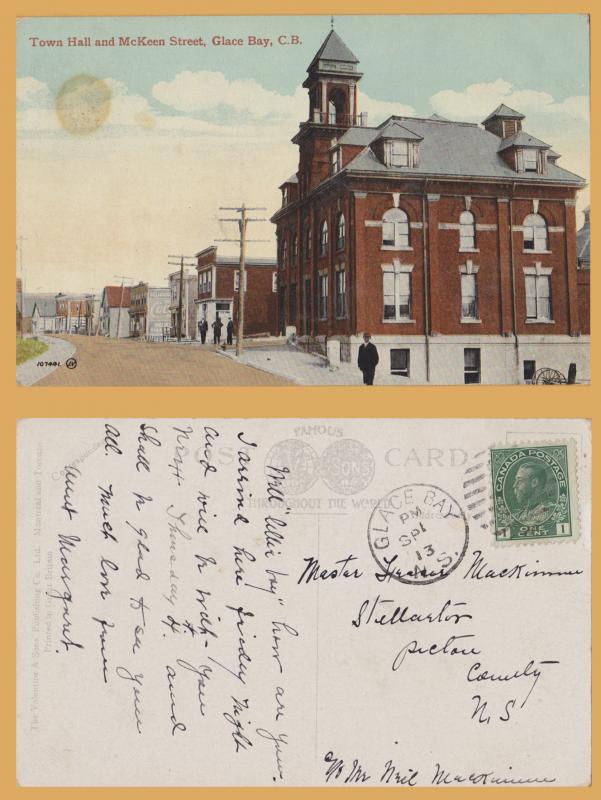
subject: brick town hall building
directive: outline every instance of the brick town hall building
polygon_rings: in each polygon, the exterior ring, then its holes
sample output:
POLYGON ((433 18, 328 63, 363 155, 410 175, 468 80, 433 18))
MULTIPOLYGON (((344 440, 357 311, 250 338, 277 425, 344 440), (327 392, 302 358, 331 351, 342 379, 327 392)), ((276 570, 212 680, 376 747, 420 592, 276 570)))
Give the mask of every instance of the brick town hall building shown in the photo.
POLYGON ((293 327, 300 342, 306 341, 325 349, 333 362, 355 360, 363 331, 369 331, 381 357, 379 367, 399 376, 399 383, 516 383, 530 380, 535 369, 549 366, 567 375, 570 362, 577 365, 577 380, 589 379, 589 319, 580 312, 589 305, 578 293, 589 289, 578 277, 575 204, 577 192, 586 181, 558 165, 559 154, 523 129, 524 115, 501 104, 481 124, 451 122, 435 114, 427 119, 393 116, 376 127, 368 127, 360 109, 358 60, 333 29, 311 62, 304 85, 309 91, 309 116, 292 140, 299 148, 299 171, 282 184, 282 206, 273 216, 278 238, 278 325, 282 332, 293 327))

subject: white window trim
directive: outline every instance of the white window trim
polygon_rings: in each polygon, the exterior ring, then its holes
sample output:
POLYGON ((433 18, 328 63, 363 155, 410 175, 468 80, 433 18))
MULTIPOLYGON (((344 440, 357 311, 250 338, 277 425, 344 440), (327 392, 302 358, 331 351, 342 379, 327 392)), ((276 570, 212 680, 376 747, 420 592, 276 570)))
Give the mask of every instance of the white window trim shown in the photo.
POLYGON ((347 278, 346 264, 342 263, 336 266, 334 276, 334 313, 335 319, 346 319, 348 316, 348 307, 347 278), (344 273, 344 314, 338 315, 336 307, 338 295, 337 289, 338 273, 344 273))
MULTIPOLYGON (((235 270, 234 277, 234 292, 239 291, 240 277, 240 269, 235 270)), ((248 290, 248 272, 245 268, 244 281, 244 291, 247 292, 248 290)))
POLYGON ((523 268, 524 274, 527 275, 548 276, 552 275, 553 267, 543 267, 541 263, 536 261, 534 266, 528 266, 523 268))
MULTIPOLYGON (((461 275, 471 275, 469 274, 477 275, 479 270, 479 266, 472 263, 471 260, 466 260, 465 264, 459 265, 459 271, 461 275)), ((482 324, 482 319, 478 316, 477 318, 471 317, 465 317, 461 316, 459 321, 463 324, 482 324)), ((461 298, 462 302, 463 298, 461 298)))
MULTIPOLYGON (((398 259, 394 259, 392 264, 381 264, 382 274, 389 272, 396 274, 411 274, 414 268, 414 264, 402 264, 398 259)), ((382 324, 415 324, 415 319, 411 317, 404 317, 392 319, 385 319, 382 315, 382 324)), ((412 309, 413 311, 413 288, 410 281, 409 285, 411 289, 410 296, 410 300, 412 309)), ((395 313, 396 315, 398 305, 396 302, 396 293, 395 295, 395 313)))
MULTIPOLYGON (((541 262, 535 262, 535 266, 524 267, 523 270, 525 276, 545 276, 550 277, 552 275, 553 267, 543 267, 541 262)), ((552 318, 530 318, 526 317, 525 322, 527 324, 555 324, 555 320, 552 318)), ((549 288, 551 292, 551 287, 549 284, 549 288)), ((551 307, 551 313, 553 310, 551 307)))
POLYGON ((381 241, 381 250, 386 251, 412 251, 413 247, 410 245, 405 245, 397 244, 397 226, 403 225, 407 225, 407 238, 410 243, 411 239, 411 225, 409 215, 404 210, 397 207, 385 211, 380 224, 383 229, 384 224, 391 224, 393 225, 395 244, 385 244, 381 241), (400 212, 405 215, 405 220, 399 222, 398 220, 389 221, 384 219, 387 213, 395 210, 400 212))
POLYGON ((318 301, 317 305, 318 315, 317 317, 318 321, 326 321, 328 318, 329 294, 329 279, 328 270, 323 269, 318 272, 318 301), (322 297, 325 297, 325 312, 323 317, 321 313, 321 303, 322 297), (321 290, 322 286, 322 278, 326 279, 325 283, 326 291, 323 296, 321 290))

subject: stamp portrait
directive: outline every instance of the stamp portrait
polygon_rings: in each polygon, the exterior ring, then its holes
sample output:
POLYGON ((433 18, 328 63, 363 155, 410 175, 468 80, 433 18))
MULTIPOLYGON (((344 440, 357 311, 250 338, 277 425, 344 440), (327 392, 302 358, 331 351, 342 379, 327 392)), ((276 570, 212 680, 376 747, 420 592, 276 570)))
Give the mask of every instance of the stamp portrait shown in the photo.
POLYGON ((571 507, 571 492, 575 491, 575 487, 570 485, 569 448, 567 444, 515 446, 491 449, 491 463, 493 487, 493 501, 496 541, 572 538, 577 530, 571 507))

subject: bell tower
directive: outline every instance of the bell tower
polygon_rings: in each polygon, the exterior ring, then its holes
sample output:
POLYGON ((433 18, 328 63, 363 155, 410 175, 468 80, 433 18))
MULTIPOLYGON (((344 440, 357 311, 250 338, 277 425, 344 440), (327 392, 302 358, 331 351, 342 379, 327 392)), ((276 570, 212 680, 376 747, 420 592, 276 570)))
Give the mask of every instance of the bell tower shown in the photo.
POLYGON ((328 35, 312 60, 307 70, 308 75, 303 84, 309 95, 309 108, 308 119, 300 124, 300 129, 292 141, 299 145, 299 172, 300 194, 303 195, 322 181, 329 175, 329 162, 328 151, 333 141, 340 137, 349 127, 366 125, 366 115, 358 112, 358 83, 363 75, 357 69, 359 61, 333 28, 328 35))

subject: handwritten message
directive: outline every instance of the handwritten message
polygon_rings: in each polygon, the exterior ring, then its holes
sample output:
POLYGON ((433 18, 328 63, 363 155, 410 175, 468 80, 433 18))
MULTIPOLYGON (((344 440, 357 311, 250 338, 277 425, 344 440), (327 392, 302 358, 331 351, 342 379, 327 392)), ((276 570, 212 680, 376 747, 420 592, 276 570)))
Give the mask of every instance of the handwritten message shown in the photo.
MULTIPOLYGON (((375 422, 349 421, 337 450, 328 456, 330 473, 305 475, 311 467, 303 457, 309 445, 294 434, 293 420, 136 420, 30 421, 20 428, 19 495, 20 781, 31 784, 88 785, 561 785, 586 778, 588 769, 589 593, 588 477, 582 474, 578 491, 583 536, 569 544, 501 548, 469 512, 463 493, 466 472, 455 466, 390 467, 390 437, 375 422), (370 481, 351 498, 344 495, 350 483, 364 479, 367 467, 344 455, 369 447, 370 481), (549 731, 549 717, 570 732, 559 749, 549 731), (547 745, 525 750, 542 736, 547 745)), ((467 420, 437 430, 437 445, 448 451, 471 444, 467 420)), ((417 449, 430 447, 423 424, 396 422, 396 432, 417 449)), ((585 423, 560 422, 582 453, 589 447, 585 423)), ((490 444, 500 440, 504 422, 489 423, 490 444)))

